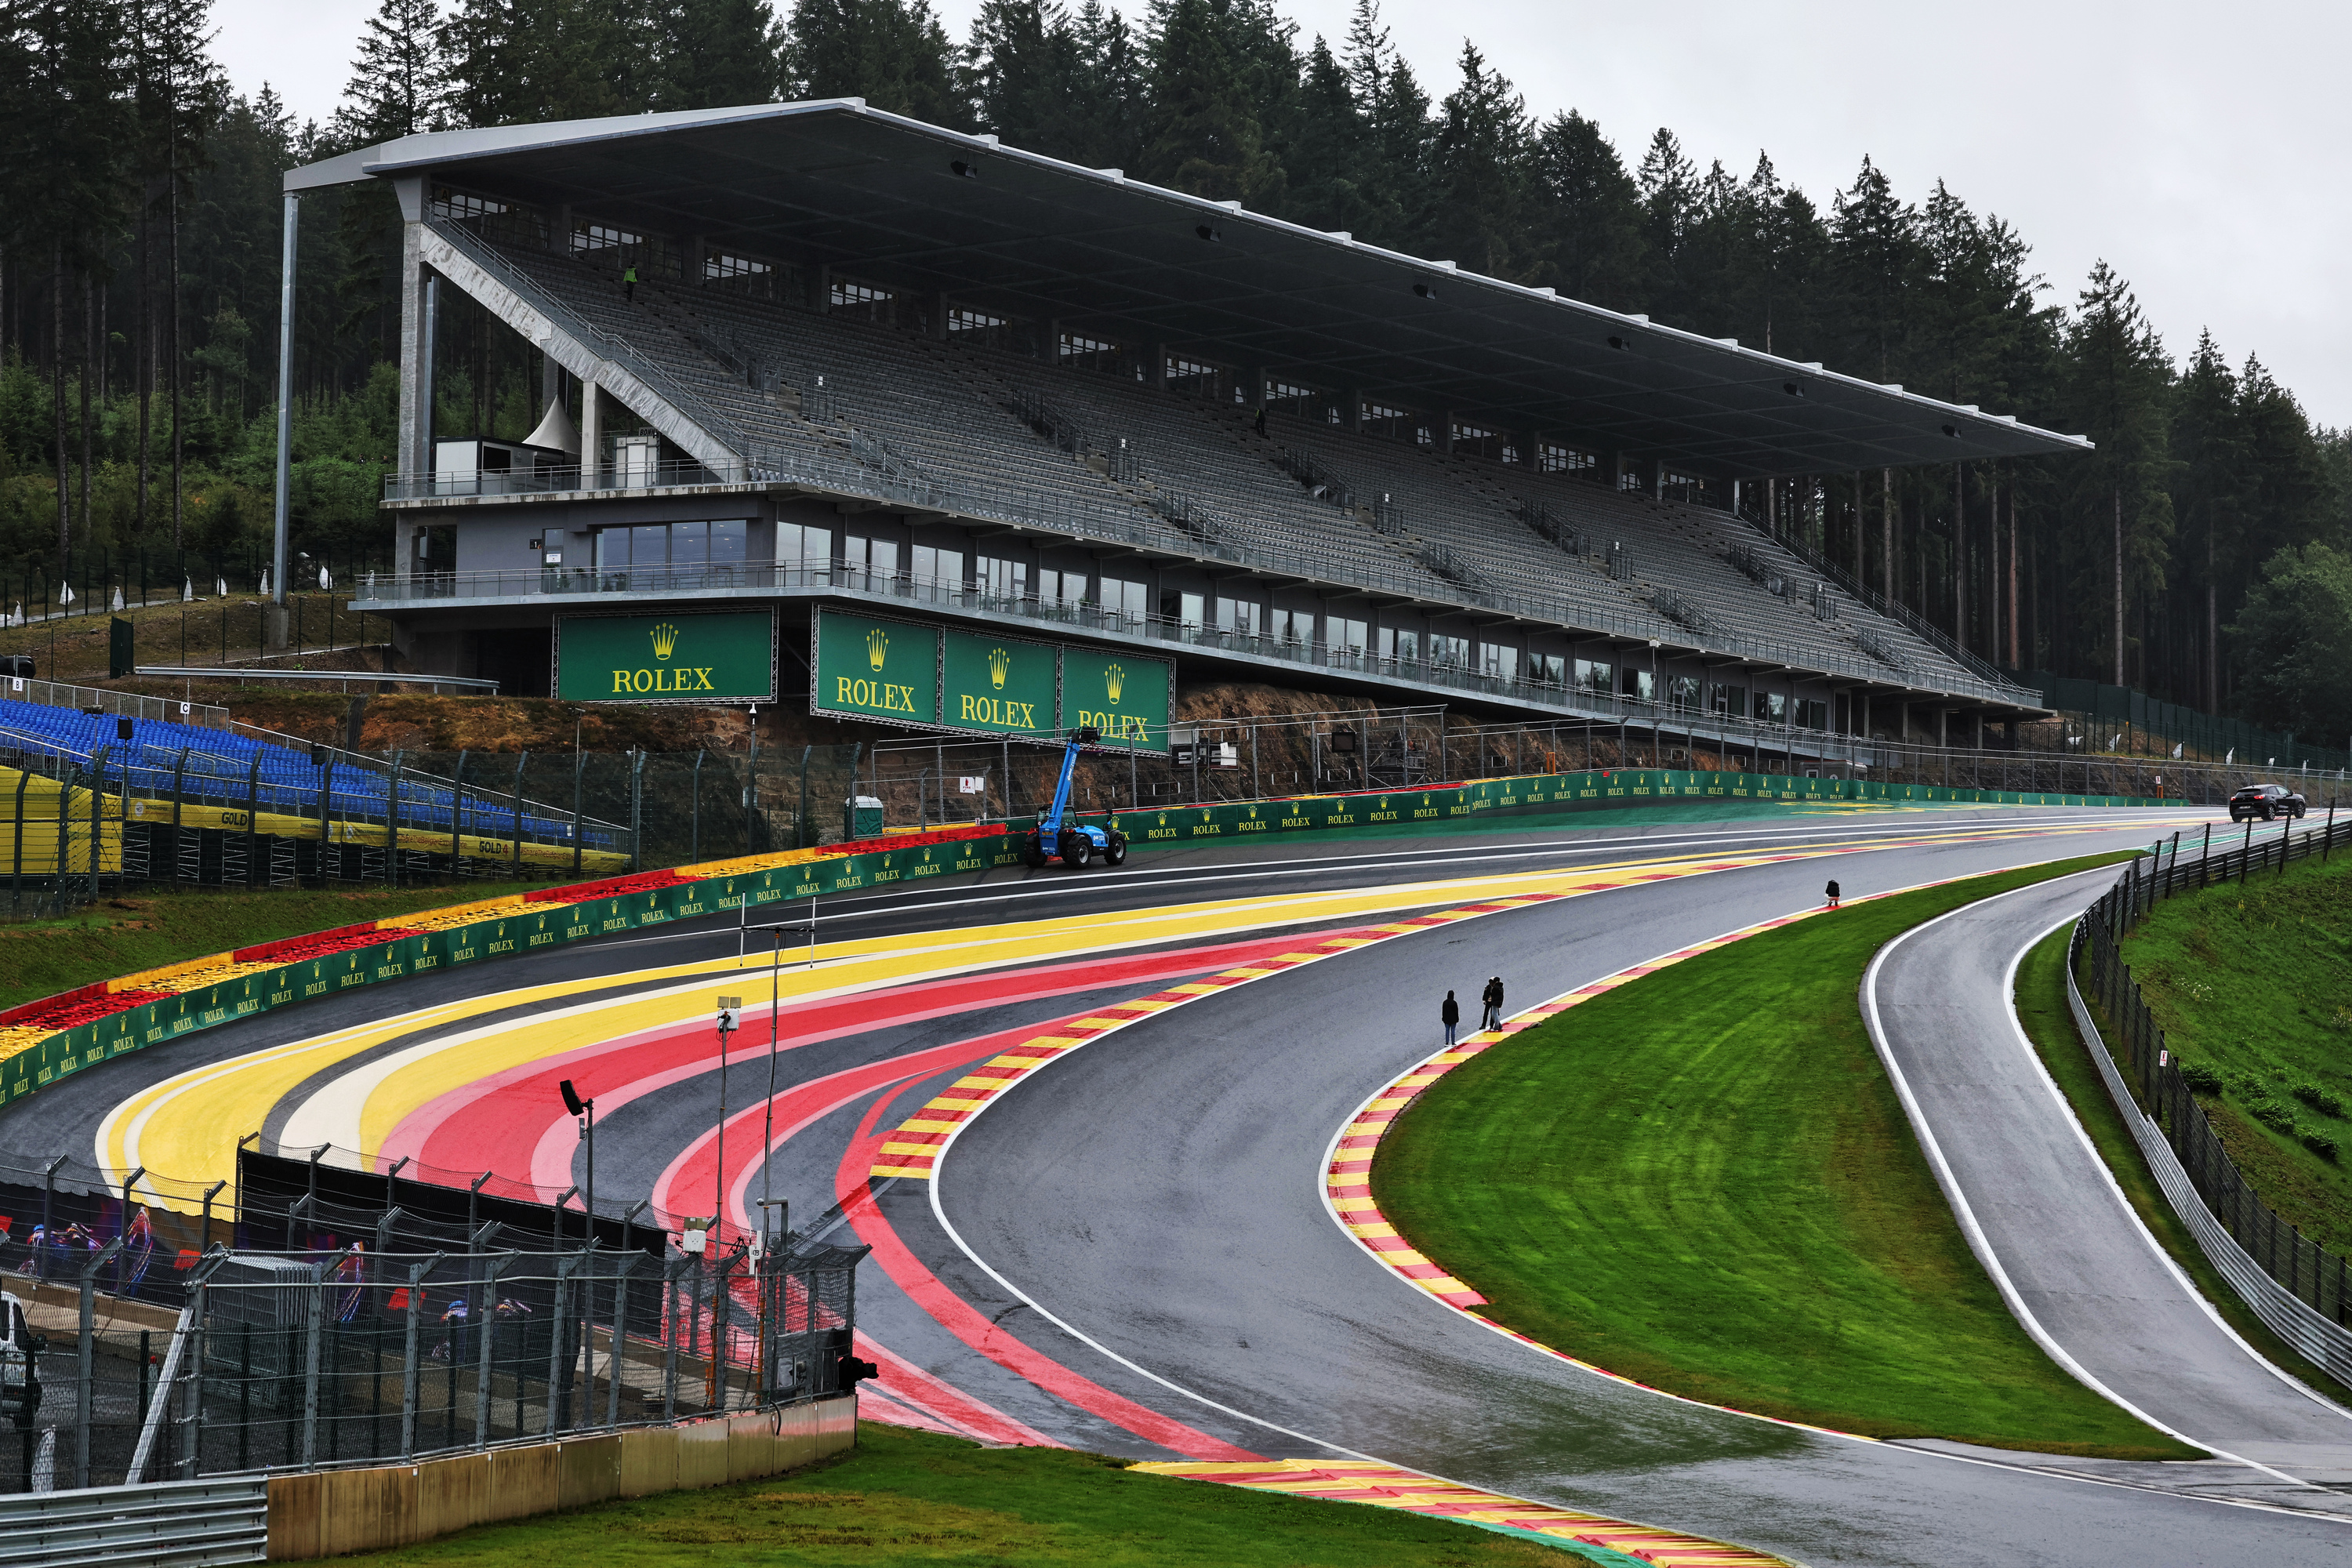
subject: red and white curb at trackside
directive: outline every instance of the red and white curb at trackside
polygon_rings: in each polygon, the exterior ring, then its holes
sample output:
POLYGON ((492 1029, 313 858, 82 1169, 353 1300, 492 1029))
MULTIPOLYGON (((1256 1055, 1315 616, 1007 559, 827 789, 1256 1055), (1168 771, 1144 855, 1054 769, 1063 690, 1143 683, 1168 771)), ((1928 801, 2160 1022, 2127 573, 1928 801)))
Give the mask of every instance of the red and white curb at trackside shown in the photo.
MULTIPOLYGON (((1657 1388, 1542 1343, 1469 1309, 1488 1301, 1473 1286, 1448 1274, 1417 1249, 1381 1214, 1370 1194, 1370 1174, 1379 1142, 1411 1102, 1454 1068, 1517 1034, 1621 985, 1738 942, 1830 911, 1824 906, 1807 909, 1723 933, 1594 980, 1514 1016, 1496 1030, 1480 1032, 1426 1059, 1370 1096, 1335 1134, 1326 1156, 1322 1196, 1328 1213, 1368 1255, 1395 1275, 1475 1323, 1549 1357, 1612 1381, 1681 1403, 1801 1430, 1867 1443, 1876 1438, 1704 1401, 1657 1388)), ((1994 874, 1988 872, 1939 879, 1842 900, 1850 906, 1994 874)))
POLYGON ((1616 1568, 1783 1568, 1783 1559, 1686 1534, 1531 1502, 1374 1461, 1287 1459, 1251 1463, 1147 1462, 1130 1468, 1139 1472, 1222 1483, 1251 1489, 1380 1507, 1475 1525, 1511 1537, 1569 1548, 1616 1568))

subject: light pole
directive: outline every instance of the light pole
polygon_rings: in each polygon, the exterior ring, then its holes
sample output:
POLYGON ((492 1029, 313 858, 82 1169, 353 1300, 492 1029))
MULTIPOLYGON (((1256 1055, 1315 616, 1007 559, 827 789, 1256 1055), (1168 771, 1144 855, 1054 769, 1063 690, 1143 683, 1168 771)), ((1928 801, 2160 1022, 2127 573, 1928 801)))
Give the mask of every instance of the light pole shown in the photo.
POLYGON ((725 1179, 724 1156, 724 1138, 728 1101, 728 1036, 740 1026, 740 998, 737 996, 719 996, 717 1022, 720 1058, 719 1100, 715 1156, 713 1224, 714 1229, 723 1221, 723 1200, 725 1179))

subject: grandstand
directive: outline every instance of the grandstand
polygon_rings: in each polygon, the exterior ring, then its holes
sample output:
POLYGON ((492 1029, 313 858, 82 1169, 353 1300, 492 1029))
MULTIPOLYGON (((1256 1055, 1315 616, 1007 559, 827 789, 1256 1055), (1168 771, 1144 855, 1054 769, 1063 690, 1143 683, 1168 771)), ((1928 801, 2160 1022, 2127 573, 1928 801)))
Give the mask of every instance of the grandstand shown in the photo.
POLYGON ((371 180, 393 186, 405 219, 400 467, 385 485, 400 565, 360 589, 414 668, 550 692, 559 613, 632 607, 775 607, 787 647, 827 600, 966 626, 1058 624, 1057 637, 1177 653, 1185 679, 1255 679, 1492 713, 1737 728, 1791 756, 1853 735, 1940 740, 2040 714, 2039 697, 1753 520, 1758 482, 2076 450, 2086 442, 1356 242, 870 110, 853 100, 415 135, 289 173, 289 195, 371 180), (445 289, 468 297, 541 354, 547 418, 523 444, 431 428, 434 342, 445 289))
POLYGON ((510 864, 611 871, 629 868, 635 853, 631 830, 528 798, 517 786, 505 792, 421 773, 336 749, 167 721, 0 699, 0 789, 10 832, 0 843, 0 878, 98 871, 193 881, 290 881, 298 875, 298 847, 312 876, 378 874, 386 852, 397 847, 420 868, 426 860, 497 859, 510 864))

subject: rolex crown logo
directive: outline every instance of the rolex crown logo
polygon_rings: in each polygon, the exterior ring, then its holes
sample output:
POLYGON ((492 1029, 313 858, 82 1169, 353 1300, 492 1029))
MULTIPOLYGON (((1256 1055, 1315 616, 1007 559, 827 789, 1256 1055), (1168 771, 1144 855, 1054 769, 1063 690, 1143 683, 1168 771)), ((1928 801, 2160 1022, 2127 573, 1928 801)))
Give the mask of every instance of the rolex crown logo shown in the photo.
POLYGON ((656 657, 661 659, 668 659, 672 655, 680 637, 679 627, 663 621, 652 628, 650 633, 656 657))
POLYGON ((1011 657, 1007 649, 1000 646, 992 648, 988 657, 990 674, 992 689, 1003 689, 1009 673, 1011 657))
POLYGON ((878 673, 884 668, 888 644, 888 637, 884 629, 878 626, 870 629, 866 635, 866 643, 870 668, 878 673))
POLYGON ((1124 671, 1120 665, 1114 663, 1106 668, 1105 676, 1107 698, 1108 702, 1115 705, 1119 702, 1123 689, 1124 671))

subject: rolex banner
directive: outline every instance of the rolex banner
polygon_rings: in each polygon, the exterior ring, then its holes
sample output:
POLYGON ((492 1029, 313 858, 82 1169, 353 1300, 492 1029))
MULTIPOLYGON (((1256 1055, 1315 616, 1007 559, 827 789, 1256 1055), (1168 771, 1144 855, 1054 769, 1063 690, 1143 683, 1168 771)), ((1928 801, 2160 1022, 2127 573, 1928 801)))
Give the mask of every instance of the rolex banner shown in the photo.
POLYGON ((770 702, 775 696, 775 619, 772 611, 614 616, 557 616, 553 643, 556 697, 565 701, 770 702))
POLYGON ((1131 742, 1140 751, 1166 751, 1173 684, 1173 661, 1074 647, 1062 650, 1062 722, 1065 729, 1091 726, 1100 731, 1104 745, 1125 746, 1131 742))
POLYGON ((1165 751, 1173 686, 1171 659, 1058 645, 961 627, 938 627, 817 606, 812 637, 812 713, 882 720, 917 727, 1047 740, 1088 724, 1101 731, 1103 745, 1165 751))
POLYGON ((884 618, 826 613, 820 607, 815 616, 811 712, 872 718, 928 726, 936 723, 939 705, 939 628, 884 618))
POLYGON ((942 631, 943 727, 1023 735, 1051 735, 1059 732, 1056 697, 1059 649, 1054 645, 952 628, 942 631))

